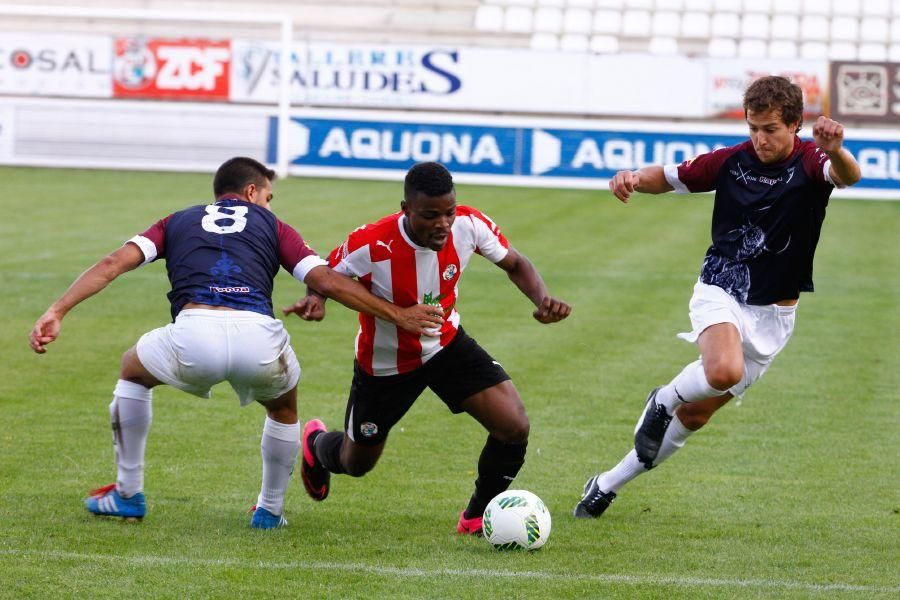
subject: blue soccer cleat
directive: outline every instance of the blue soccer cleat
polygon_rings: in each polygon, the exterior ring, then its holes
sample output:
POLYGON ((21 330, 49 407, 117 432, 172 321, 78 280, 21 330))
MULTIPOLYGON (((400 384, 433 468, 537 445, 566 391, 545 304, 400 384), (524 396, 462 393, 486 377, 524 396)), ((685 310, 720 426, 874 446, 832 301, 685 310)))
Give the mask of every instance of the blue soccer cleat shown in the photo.
POLYGON ((274 529, 286 526, 288 523, 283 515, 275 515, 263 507, 254 507, 253 515, 250 524, 251 528, 260 529, 274 529))
POLYGON ((145 496, 141 491, 128 498, 121 497, 116 488, 116 484, 111 484, 92 491, 90 496, 84 500, 85 508, 94 515, 123 518, 127 521, 139 521, 145 516, 146 510, 145 496))

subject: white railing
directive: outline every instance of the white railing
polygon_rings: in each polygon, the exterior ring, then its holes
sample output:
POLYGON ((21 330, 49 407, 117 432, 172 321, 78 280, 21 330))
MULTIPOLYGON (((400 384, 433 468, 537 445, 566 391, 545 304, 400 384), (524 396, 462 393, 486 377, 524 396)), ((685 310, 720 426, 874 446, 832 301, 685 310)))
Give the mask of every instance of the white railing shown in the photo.
MULTIPOLYGON (((157 10, 48 6, 35 5, 31 6, 0 4, 0 15, 34 17, 86 19, 130 20, 253 24, 280 26, 280 65, 291 65, 290 50, 293 40, 293 22, 290 16, 283 14, 219 13, 157 10)), ((285 148, 288 130, 290 107, 290 77, 281 77, 278 102, 278 115, 279 131, 276 170, 280 177, 286 176, 288 171, 288 160, 285 148)))

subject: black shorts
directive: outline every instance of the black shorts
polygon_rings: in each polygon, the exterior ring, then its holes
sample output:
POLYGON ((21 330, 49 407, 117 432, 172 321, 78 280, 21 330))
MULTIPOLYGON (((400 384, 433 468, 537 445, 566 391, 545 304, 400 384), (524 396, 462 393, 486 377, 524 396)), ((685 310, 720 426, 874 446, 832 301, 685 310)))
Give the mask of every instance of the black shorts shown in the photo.
POLYGON ((423 366, 411 372, 386 376, 373 376, 364 371, 354 361, 354 373, 345 416, 345 430, 352 440, 360 445, 373 446, 384 442, 390 430, 407 412, 426 387, 430 388, 448 407, 453 413, 462 413, 461 402, 477 393, 510 379, 501 365, 460 328, 455 338, 423 366))

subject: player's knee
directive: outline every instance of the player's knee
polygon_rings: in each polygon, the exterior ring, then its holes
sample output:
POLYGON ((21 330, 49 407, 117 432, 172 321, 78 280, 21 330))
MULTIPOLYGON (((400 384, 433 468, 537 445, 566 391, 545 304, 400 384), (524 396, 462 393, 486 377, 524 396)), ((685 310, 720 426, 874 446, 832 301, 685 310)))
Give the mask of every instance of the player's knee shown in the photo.
POLYGON ((350 476, 355 477, 362 477, 374 468, 377 463, 380 456, 380 451, 373 452, 368 449, 363 451, 357 446, 354 452, 346 446, 348 440, 345 436, 344 442, 345 446, 342 448, 341 461, 345 473, 350 476))
POLYGON ((356 462, 348 465, 344 465, 345 471, 346 474, 352 477, 362 477, 374 468, 374 463, 362 463, 356 462))
POLYGON ((133 362, 136 357, 136 350, 132 347, 124 352, 121 357, 120 364, 120 375, 123 379, 127 378, 126 376, 131 374, 133 362))
POLYGON ((530 423, 528 417, 523 413, 516 418, 504 423, 503 427, 491 432, 491 435, 499 441, 506 444, 521 444, 527 442, 530 431, 530 423))
POLYGON ((726 361, 717 361, 705 367, 704 371, 708 382, 710 386, 718 390, 727 390, 738 384, 742 379, 744 374, 743 369, 743 363, 739 361, 726 361))

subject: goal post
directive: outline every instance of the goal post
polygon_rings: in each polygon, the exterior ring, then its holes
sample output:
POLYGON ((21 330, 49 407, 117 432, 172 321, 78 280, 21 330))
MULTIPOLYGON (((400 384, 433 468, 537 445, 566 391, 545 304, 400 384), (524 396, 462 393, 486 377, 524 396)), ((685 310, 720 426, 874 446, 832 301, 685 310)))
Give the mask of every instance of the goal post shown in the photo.
POLYGON ((279 90, 277 106, 278 126, 276 171, 279 177, 286 177, 288 173, 287 139, 289 134, 290 96, 290 78, 287 74, 291 60, 291 48, 293 41, 293 20, 288 14, 272 14, 263 16, 258 14, 242 13, 219 13, 213 14, 196 11, 190 11, 139 9, 124 9, 38 5, 22 5, 0 4, 0 16, 67 18, 75 19, 132 20, 142 21, 224 23, 279 26, 280 30, 279 53, 282 75, 279 81, 279 90))

